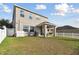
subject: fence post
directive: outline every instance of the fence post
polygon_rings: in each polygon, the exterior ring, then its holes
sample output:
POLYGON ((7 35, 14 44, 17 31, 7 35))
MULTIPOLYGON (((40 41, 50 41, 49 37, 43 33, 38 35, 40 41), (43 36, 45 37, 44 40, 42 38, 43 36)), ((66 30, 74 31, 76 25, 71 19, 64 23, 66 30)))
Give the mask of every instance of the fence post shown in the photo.
POLYGON ((73 32, 71 36, 73 39, 73 32))
POLYGON ((63 38, 64 36, 64 31, 63 33, 63 38))

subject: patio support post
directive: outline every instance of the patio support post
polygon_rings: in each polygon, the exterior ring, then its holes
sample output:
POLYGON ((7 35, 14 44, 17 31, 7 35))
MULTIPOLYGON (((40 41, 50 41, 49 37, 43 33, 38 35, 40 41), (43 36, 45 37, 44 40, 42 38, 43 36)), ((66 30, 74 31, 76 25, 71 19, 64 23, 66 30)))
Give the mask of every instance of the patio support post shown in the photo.
POLYGON ((47 25, 44 25, 44 37, 47 37, 47 25))
POLYGON ((56 27, 54 27, 54 36, 56 36, 56 27))

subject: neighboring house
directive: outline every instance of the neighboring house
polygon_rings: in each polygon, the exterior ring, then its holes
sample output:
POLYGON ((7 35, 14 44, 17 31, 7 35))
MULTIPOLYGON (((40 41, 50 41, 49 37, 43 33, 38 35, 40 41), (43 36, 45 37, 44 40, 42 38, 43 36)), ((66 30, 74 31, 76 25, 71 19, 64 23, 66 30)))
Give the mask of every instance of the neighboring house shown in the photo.
POLYGON ((55 27, 57 27, 53 24, 49 22, 48 23, 48 18, 46 17, 31 11, 16 5, 14 5, 13 16, 13 23, 12 21, 14 29, 16 31, 14 31, 16 36, 26 36, 30 35, 28 36, 36 35, 40 36, 44 35, 46 37, 48 35, 54 35, 55 37, 56 29, 55 27))

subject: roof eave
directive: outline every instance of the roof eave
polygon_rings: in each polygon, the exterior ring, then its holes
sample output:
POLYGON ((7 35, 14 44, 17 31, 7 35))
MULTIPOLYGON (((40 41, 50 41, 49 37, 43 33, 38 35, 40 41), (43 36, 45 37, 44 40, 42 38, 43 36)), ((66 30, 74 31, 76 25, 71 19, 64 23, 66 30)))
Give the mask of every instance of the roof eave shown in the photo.
POLYGON ((14 7, 17 7, 27 11, 32 13, 43 17, 48 19, 48 17, 44 16, 39 14, 26 9, 22 7, 15 4, 14 7))

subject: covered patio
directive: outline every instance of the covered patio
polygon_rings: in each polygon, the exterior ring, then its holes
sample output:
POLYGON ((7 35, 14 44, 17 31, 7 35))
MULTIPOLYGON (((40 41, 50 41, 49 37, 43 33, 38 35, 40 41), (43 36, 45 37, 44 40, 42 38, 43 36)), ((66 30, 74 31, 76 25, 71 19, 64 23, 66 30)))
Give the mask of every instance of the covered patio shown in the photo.
POLYGON ((38 36, 40 36, 44 35, 44 37, 55 36, 56 36, 56 25, 53 24, 49 22, 43 22, 39 24, 35 27, 37 28, 36 31, 38 32, 38 36))

